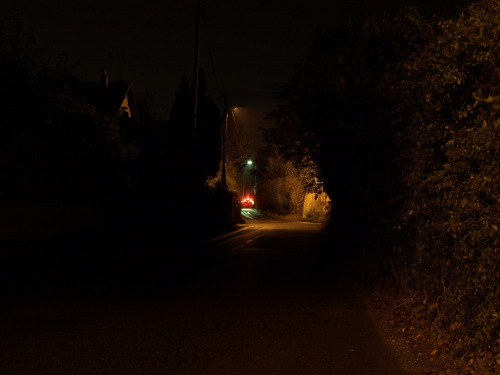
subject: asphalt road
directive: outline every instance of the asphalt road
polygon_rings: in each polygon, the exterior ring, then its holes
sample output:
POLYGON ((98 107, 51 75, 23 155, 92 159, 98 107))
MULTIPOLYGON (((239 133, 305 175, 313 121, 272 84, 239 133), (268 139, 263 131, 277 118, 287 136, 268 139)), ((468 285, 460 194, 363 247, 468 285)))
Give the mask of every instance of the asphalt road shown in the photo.
POLYGON ((99 261, 94 248, 91 252, 94 256, 60 264, 49 271, 3 282, 0 315, 0 374, 5 375, 109 375, 113 374, 134 375, 166 374, 171 375, 289 375, 300 374, 323 375, 411 375, 400 368, 396 355, 379 335, 353 280, 324 248, 319 224, 280 221, 267 218, 255 210, 244 210, 245 223, 232 233, 201 243, 194 248, 184 249, 177 244, 174 254, 166 249, 168 241, 153 250, 136 244, 135 251, 116 251, 99 261))

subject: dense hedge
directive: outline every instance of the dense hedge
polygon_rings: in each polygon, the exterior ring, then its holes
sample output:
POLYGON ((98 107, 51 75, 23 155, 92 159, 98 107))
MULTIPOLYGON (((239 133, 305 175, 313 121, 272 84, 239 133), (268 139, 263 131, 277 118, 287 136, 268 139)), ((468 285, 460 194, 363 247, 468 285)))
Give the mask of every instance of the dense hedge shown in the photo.
POLYGON ((457 355, 477 355, 498 352, 499 336, 499 292, 500 270, 499 266, 500 176, 499 162, 500 150, 500 2, 496 0, 484 0, 473 5, 457 19, 439 22, 435 31, 421 48, 402 62, 399 92, 405 113, 411 114, 400 136, 402 155, 401 161, 407 198, 402 206, 400 225, 395 228, 401 231, 405 240, 400 248, 397 274, 420 294, 419 302, 429 304, 432 319, 441 325, 445 334, 455 339, 453 347, 457 355))
POLYGON ((309 57, 297 70, 278 96, 280 107, 271 115, 277 126, 268 132, 269 140, 278 145, 279 153, 297 166, 308 156, 318 163, 319 174, 332 201, 331 220, 328 227, 332 251, 355 249, 378 270, 392 275, 396 283, 411 293, 417 306, 427 306, 427 319, 441 327, 440 333, 458 357, 488 356, 494 364, 499 342, 499 282, 500 172, 499 168, 500 128, 500 0, 475 1, 456 18, 427 20, 414 9, 405 9, 398 15, 318 34, 309 57))

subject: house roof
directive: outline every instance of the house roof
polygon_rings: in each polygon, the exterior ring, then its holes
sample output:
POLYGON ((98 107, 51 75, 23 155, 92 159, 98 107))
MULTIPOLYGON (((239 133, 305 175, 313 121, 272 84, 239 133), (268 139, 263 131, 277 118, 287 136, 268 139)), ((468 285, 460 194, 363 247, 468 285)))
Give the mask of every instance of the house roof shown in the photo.
POLYGON ((106 73, 103 73, 99 82, 79 82, 73 87, 72 91, 75 96, 86 100, 90 104, 94 106, 99 114, 112 116, 118 114, 124 99, 128 97, 130 109, 132 113, 132 116, 137 117, 137 112, 133 95, 132 85, 130 81, 123 80, 110 82, 106 73))

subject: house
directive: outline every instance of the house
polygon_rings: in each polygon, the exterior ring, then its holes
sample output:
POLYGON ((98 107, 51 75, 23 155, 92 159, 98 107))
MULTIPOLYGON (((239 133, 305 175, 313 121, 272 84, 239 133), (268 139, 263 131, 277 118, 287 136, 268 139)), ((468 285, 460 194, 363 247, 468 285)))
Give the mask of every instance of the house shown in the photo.
POLYGON ((139 118, 137 107, 136 100, 132 84, 130 81, 121 80, 117 81, 110 81, 106 70, 104 70, 98 82, 80 82, 71 90, 76 97, 86 100, 88 104, 94 106, 99 114, 109 116, 124 115, 138 122, 139 118))

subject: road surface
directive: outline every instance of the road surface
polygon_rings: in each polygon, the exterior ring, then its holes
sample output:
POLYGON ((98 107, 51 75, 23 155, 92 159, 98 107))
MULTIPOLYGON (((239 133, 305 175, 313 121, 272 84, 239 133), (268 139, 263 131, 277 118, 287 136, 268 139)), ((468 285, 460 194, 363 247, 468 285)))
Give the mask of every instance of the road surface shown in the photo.
POLYGON ((185 375, 411 375, 408 371, 403 371, 394 354, 380 336, 350 276, 324 251, 320 224, 281 221, 264 217, 256 209, 242 211, 245 221, 235 232, 205 242, 171 259, 168 251, 149 251, 138 246, 135 252, 118 252, 101 262, 86 259, 42 273, 3 282, 0 316, 0 375, 111 375, 185 375))

